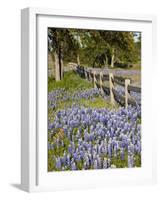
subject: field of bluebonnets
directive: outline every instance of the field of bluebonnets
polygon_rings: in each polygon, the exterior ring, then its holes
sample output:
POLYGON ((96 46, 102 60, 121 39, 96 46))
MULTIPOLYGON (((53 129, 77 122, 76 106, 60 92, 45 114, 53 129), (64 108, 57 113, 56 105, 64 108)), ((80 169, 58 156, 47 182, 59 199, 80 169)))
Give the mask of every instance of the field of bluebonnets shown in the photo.
MULTIPOLYGON (((99 89, 94 89, 92 83, 82 78, 74 71, 69 71, 65 73, 63 80, 58 82, 54 81, 49 78, 48 83, 48 171, 84 170, 93 169, 127 168, 141 167, 141 97, 139 93, 132 92, 131 94, 137 102, 137 106, 128 106, 128 108, 124 108, 117 104, 113 107, 110 103, 109 96, 101 93, 99 89)), ((130 70, 121 70, 119 74, 120 76, 125 75, 127 76, 130 70)), ((131 77, 136 77, 141 72, 137 70, 132 72, 131 77)), ((124 94, 124 88, 120 86, 116 88, 120 94, 124 94)))

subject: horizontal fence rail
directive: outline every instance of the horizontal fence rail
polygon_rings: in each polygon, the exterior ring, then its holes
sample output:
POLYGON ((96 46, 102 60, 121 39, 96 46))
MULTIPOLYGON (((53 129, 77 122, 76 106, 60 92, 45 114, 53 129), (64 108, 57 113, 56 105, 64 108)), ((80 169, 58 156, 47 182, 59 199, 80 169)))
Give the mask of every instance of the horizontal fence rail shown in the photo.
POLYGON ((85 67, 76 66, 75 70, 79 75, 89 81, 92 81, 95 89, 96 88, 97 88, 101 90, 105 94, 110 96, 111 103, 114 105, 116 100, 120 105, 127 107, 128 105, 129 104, 134 106, 138 105, 133 97, 131 97, 130 92, 133 91, 131 92, 141 93, 141 88, 139 87, 134 86, 130 84, 131 80, 128 78, 127 78, 116 76, 114 78, 113 73, 108 73, 107 70, 104 74, 102 71, 100 72, 89 69, 83 68, 85 67), (116 84, 125 88, 125 95, 121 95, 115 88, 115 86, 116 84), (106 81, 110 82, 109 83, 109 87, 102 84, 106 81))

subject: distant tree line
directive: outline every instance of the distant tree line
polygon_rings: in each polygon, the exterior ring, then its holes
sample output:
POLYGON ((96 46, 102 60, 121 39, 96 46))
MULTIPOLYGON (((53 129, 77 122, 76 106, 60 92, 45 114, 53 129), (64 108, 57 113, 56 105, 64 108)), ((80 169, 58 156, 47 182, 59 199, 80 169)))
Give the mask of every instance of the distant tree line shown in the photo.
POLYGON ((73 29, 64 28, 48 28, 48 52, 52 54, 54 58, 55 66, 55 79, 60 81, 63 77, 64 63, 75 62, 79 65, 84 65, 92 67, 106 67, 110 66, 112 68, 116 66, 124 67, 131 66, 134 64, 139 63, 141 58, 141 33, 137 32, 114 31, 98 30, 73 29))

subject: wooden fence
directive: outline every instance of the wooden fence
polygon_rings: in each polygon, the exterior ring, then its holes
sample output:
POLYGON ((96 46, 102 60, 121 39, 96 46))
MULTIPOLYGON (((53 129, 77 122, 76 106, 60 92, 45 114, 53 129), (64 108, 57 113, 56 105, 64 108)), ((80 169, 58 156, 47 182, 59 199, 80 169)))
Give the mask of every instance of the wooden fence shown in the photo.
POLYGON ((85 79, 93 82, 93 84, 94 88, 98 88, 102 91, 101 92, 106 94, 110 96, 110 100, 113 105, 117 102, 123 106, 124 106, 127 108, 129 104, 135 106, 136 106, 136 101, 130 94, 131 91, 139 93, 141 93, 141 88, 139 87, 134 86, 130 84, 131 80, 129 79, 117 76, 114 77, 113 73, 105 73, 101 71, 97 72, 99 71, 88 69, 86 69, 83 67, 76 66, 76 70, 82 78, 86 78, 85 79), (122 95, 117 91, 115 87, 117 85, 119 85, 125 88, 125 92, 124 95, 122 95), (104 81, 108 81, 109 82, 109 86, 105 86, 103 83, 104 81))

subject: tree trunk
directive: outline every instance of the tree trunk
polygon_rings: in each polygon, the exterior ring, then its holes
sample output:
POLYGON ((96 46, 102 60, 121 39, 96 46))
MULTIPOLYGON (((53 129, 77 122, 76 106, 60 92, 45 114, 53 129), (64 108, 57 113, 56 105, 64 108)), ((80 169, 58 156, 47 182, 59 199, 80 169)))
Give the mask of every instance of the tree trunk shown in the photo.
POLYGON ((93 63, 93 68, 95 68, 95 67, 96 57, 93 63))
POLYGON ((63 79, 64 73, 64 68, 63 59, 61 57, 61 81, 63 79))
POLYGON ((80 60, 79 53, 77 53, 77 65, 80 66, 80 60))
POLYGON ((111 64, 112 69, 114 66, 114 49, 112 49, 111 64))
POLYGON ((60 42, 59 53, 59 66, 60 80, 64 79, 63 78, 63 75, 64 71, 63 66, 64 68, 63 61, 63 44, 64 43, 60 42))
POLYGON ((60 69, 59 60, 59 56, 57 52, 55 50, 54 54, 55 62, 55 79, 56 81, 60 81, 60 77, 61 79, 60 74, 60 69))
POLYGON ((105 57, 105 67, 108 67, 108 58, 106 54, 105 57))

